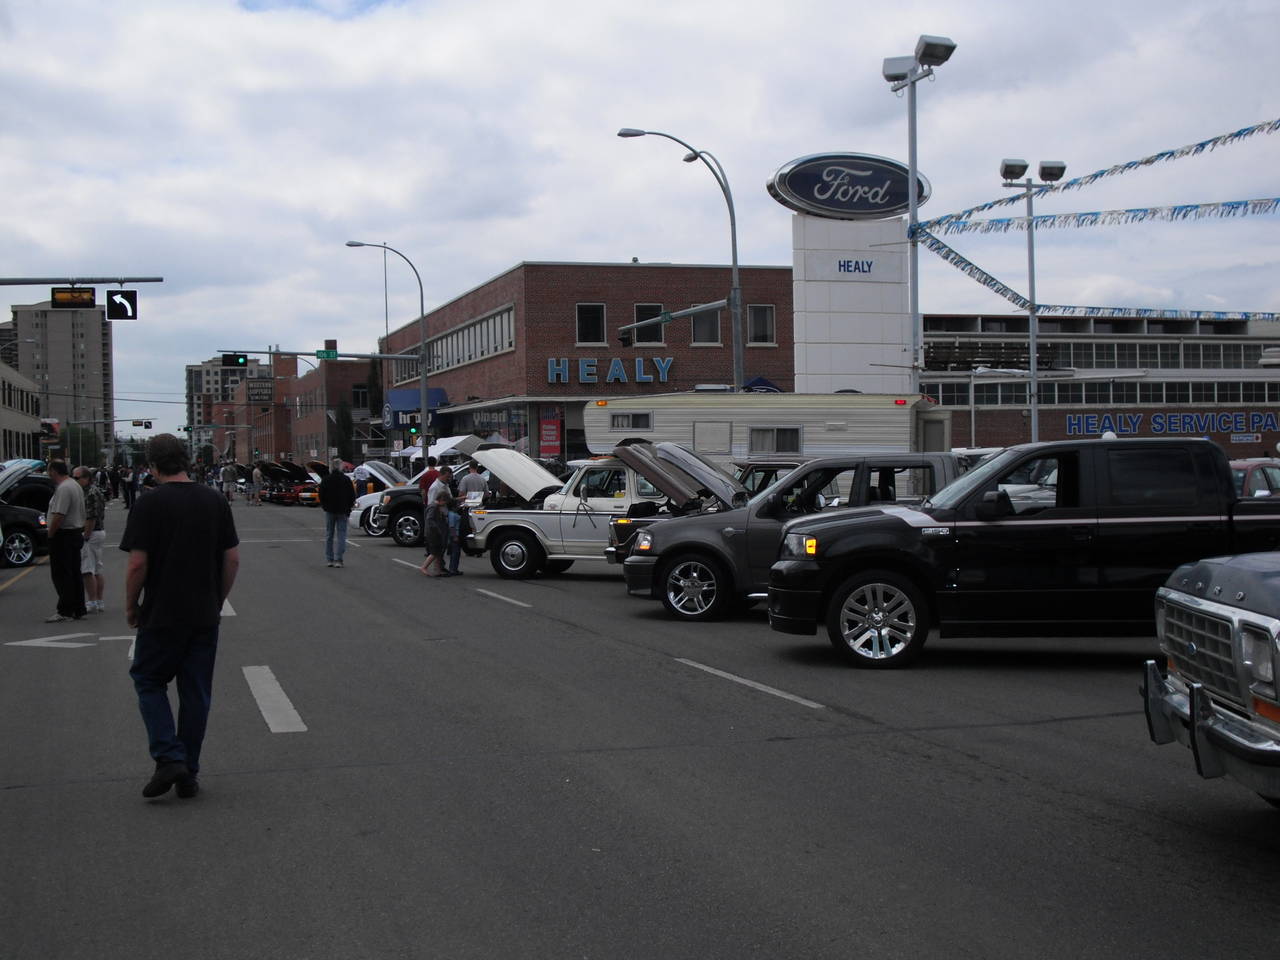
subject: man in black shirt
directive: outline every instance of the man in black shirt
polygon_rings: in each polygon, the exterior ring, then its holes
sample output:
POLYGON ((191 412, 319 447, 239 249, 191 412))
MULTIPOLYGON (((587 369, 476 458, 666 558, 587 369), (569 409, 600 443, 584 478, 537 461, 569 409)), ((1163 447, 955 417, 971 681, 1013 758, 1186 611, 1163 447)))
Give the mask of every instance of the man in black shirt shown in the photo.
POLYGON ((329 472, 321 480, 318 490, 319 502, 325 514, 326 528, 325 547, 328 566, 342 569, 347 537, 349 515, 353 508, 356 494, 353 483, 343 472, 341 459, 333 459, 329 472))
POLYGON ((221 608, 232 588, 239 567, 238 539, 228 502, 215 491, 188 478, 189 463, 184 443, 169 433, 151 438, 146 453, 158 486, 134 503, 119 547, 129 553, 125 605, 129 625, 137 628, 131 672, 156 771, 142 792, 148 799, 165 794, 176 782, 178 797, 194 797, 198 791, 199 758, 209 710, 221 608), (176 680, 180 706, 176 730, 166 686, 176 680))

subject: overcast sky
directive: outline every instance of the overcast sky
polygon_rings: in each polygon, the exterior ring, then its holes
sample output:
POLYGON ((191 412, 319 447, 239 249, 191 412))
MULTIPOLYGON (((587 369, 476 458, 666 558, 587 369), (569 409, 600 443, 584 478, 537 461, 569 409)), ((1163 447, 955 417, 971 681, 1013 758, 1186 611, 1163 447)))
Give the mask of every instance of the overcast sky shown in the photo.
MULTIPOLYGON (((165 283, 140 286, 140 321, 116 326, 116 395, 118 416, 155 416, 157 430, 183 424, 183 366, 226 348, 314 350, 334 336, 345 351, 371 351, 384 326, 382 253, 344 247, 346 239, 385 242, 405 252, 421 270, 428 310, 524 260, 727 263, 729 252, 726 206, 709 173, 668 140, 616 138, 622 125, 668 131, 718 156, 735 191, 742 264, 790 264, 792 214, 768 196, 764 184, 779 165, 804 154, 840 150, 907 159, 906 105, 880 77, 883 57, 911 53, 921 32, 950 36, 958 50, 919 91, 919 166, 934 188, 924 219, 1000 197, 1000 158, 1064 159, 1071 177, 1280 117, 1274 54, 1280 11, 1276 1, 1078 0, 1055 13, 1043 4, 968 0, 878 3, 843 0, 589 0, 585 2, 406 0, 0 0, 0 276, 164 276, 165 283)), ((1265 217, 1038 232, 1037 294, 1042 303, 1280 311, 1280 221, 1265 217)), ((1046 213, 1280 196, 1279 132, 1045 199, 1036 211, 1046 213)), ((1011 306, 922 250, 922 310, 1008 312, 1011 306)), ((1016 290, 1026 292, 1024 233, 952 236, 947 242, 1016 290)), ((409 268, 393 257, 387 266, 392 329, 416 317, 417 288, 409 268)), ((7 304, 46 300, 46 288, 0 287, 7 304)))

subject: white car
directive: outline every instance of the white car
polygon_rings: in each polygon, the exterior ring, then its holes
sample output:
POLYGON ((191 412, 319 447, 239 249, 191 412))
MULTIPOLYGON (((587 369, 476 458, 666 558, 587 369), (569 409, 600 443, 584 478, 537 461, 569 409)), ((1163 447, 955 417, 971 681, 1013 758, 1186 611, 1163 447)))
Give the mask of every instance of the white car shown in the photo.
POLYGON ((380 461, 369 461, 357 468, 353 476, 354 481, 375 480, 381 482, 378 490, 358 496, 349 517, 349 526, 360 526, 369 537, 381 537, 387 534, 385 521, 378 508, 381 497, 385 489, 417 482, 424 471, 420 472, 412 478, 407 478, 397 469, 380 461), (366 471, 363 475, 359 474, 362 468, 366 471))

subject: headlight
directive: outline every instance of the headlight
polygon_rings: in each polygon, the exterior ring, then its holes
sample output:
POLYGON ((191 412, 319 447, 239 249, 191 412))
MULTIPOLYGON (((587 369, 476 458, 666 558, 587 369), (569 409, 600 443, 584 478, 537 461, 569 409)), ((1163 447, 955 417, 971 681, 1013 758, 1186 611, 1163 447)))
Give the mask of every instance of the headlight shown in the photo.
POLYGON ((637 535, 634 550, 639 551, 651 551, 653 542, 652 534, 648 531, 641 530, 637 535))
POLYGON ((1243 625, 1241 629, 1242 647, 1242 656, 1246 663, 1252 682, 1267 689, 1258 689, 1257 692, 1274 696, 1275 669, 1274 656, 1275 645, 1273 639, 1266 631, 1251 625, 1243 625))
POLYGON ((816 556, 818 544, 817 538, 801 534, 793 533, 785 536, 781 547, 780 556, 792 559, 804 559, 816 556))
POLYGON ((390 494, 387 494, 382 497, 381 501, 381 505, 384 506, 388 505, 391 499, 390 494))

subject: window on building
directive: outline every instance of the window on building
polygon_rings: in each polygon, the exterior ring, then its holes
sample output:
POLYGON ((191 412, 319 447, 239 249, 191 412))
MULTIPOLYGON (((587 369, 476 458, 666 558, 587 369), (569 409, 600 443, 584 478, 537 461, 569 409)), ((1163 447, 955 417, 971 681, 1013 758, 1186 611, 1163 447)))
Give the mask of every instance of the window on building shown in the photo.
MULTIPOLYGON (((664 343, 665 324, 653 324, 634 330, 634 342, 659 344, 664 343)), ((634 308, 634 322, 640 322, 658 317, 662 312, 662 304, 636 304, 634 308)))
POLYGON ((1211 403, 1215 402, 1215 384, 1211 383, 1197 382, 1191 383, 1191 401, 1197 403, 1211 403))
POLYGON ((1246 369, 1254 368, 1258 366, 1262 355, 1262 346, 1247 344, 1243 346, 1243 362, 1242 367, 1246 369))
POLYGON ((1242 402, 1266 402, 1266 384, 1263 382, 1245 382, 1241 384, 1241 398, 1242 402))
POLYGON ((997 405, 999 402, 999 389, 997 384, 989 383, 978 383, 974 385, 974 403, 978 405, 997 405))
POLYGON ((1052 382, 1037 382, 1039 403, 1044 404, 1057 404, 1057 384, 1052 382))
POLYGON ((1180 366, 1179 345, 1175 343, 1164 343, 1159 345, 1159 367, 1167 369, 1176 369, 1180 366))
POLYGON ((1235 381, 1217 383, 1217 395, 1216 399, 1218 403, 1237 403, 1241 402, 1242 395, 1240 383, 1235 381))
POLYGON ((1137 358, 1137 345, 1132 343, 1119 343, 1115 345, 1116 347, 1116 359, 1117 367, 1125 369, 1132 369, 1138 367, 1137 358))
POLYGON ((748 333, 747 341, 749 344, 772 345, 776 344, 775 313, 773 305, 748 305, 747 311, 748 333))
POLYGON ((1083 403, 1083 384, 1063 382, 1058 384, 1058 403, 1071 405, 1083 403))
POLYGON ((1169 382, 1165 384, 1165 402, 1170 404, 1185 403, 1189 403, 1191 399, 1191 385, 1186 382, 1169 382))
POLYGON ((1090 369, 1095 366, 1094 347, 1093 343, 1075 343, 1072 348, 1072 364, 1075 368, 1082 369, 1090 369))
POLYGON ((367 384, 355 384, 352 388, 352 407, 360 409, 367 409, 369 405, 369 392, 367 384))
POLYGON ((576 344, 602 344, 606 342, 605 305, 600 303, 581 303, 576 305, 576 344))
POLYGON ((1203 344, 1202 349, 1203 369, 1221 369, 1223 365, 1222 360, 1222 347, 1218 344, 1203 344))
POLYGON ((1115 368, 1116 364, 1116 345, 1111 343, 1099 343, 1095 345, 1095 362, 1097 367, 1102 368, 1115 368))
POLYGON ((1224 344, 1222 347, 1223 363, 1223 369, 1239 369, 1243 366, 1244 360, 1244 356, 1241 344, 1224 344))
POLYGON ((692 344, 697 345, 717 345, 721 344, 720 323, 720 311, 707 311, 695 315, 691 318, 692 322, 692 344))
POLYGON ((1151 368, 1157 368, 1159 365, 1159 352, 1158 345, 1154 344, 1140 344, 1138 352, 1138 365, 1142 367, 1151 368))
POLYGON ((1201 368, 1202 361, 1201 356, 1201 345, 1196 343, 1188 343, 1183 345, 1183 368, 1188 369, 1197 369, 1201 368))
POLYGON ((801 427, 754 428, 749 429, 749 455, 754 456, 768 454, 799 454, 801 450, 801 427))
POLYGON ((1003 405, 1020 405, 1028 402, 1028 387, 1026 383, 1004 383, 999 385, 999 402, 1003 405))
POLYGON ((1085 389, 1084 394, 1086 404, 1104 405, 1111 403, 1111 385, 1107 380, 1097 382, 1088 382, 1084 384, 1085 389))
POLYGON ((1138 385, 1134 382, 1119 381, 1112 383, 1112 402, 1116 404, 1136 404, 1138 399, 1138 385))

